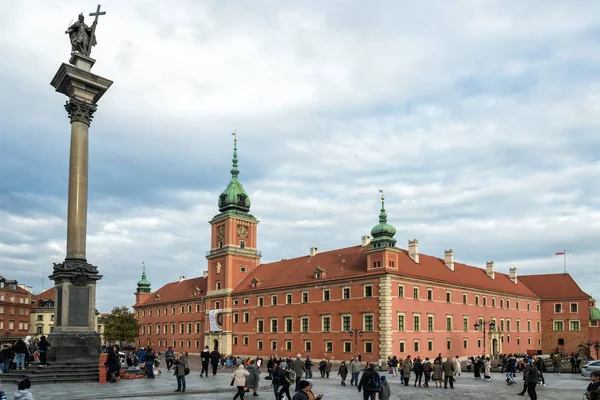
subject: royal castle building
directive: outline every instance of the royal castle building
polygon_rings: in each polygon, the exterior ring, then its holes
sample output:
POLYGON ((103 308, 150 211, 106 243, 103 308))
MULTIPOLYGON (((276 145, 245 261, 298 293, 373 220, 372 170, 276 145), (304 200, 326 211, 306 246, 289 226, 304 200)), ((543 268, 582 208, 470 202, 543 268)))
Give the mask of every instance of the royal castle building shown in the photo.
POLYGON ((301 257, 263 264, 258 246, 257 218, 250 213, 251 201, 239 180, 237 148, 235 141, 231 181, 218 199, 218 212, 210 222, 211 236, 210 249, 207 253, 207 270, 202 276, 189 279, 182 277, 153 292, 144 270, 137 288, 134 309, 141 327, 137 344, 163 351, 171 345, 176 351, 198 353, 207 344, 223 353, 247 356, 294 356, 299 353, 315 358, 346 359, 359 352, 365 360, 377 360, 392 355, 446 356, 508 353, 569 352, 579 351, 579 345, 599 338, 598 321, 600 314, 592 298, 582 291, 568 274, 518 276, 516 268, 511 268, 509 274, 497 272, 492 260, 483 268, 458 263, 452 249, 443 251, 443 257, 420 254, 417 240, 409 240, 406 248, 397 247, 396 230, 389 222, 383 195, 378 220, 369 235, 345 248, 319 252, 316 247, 301 257))

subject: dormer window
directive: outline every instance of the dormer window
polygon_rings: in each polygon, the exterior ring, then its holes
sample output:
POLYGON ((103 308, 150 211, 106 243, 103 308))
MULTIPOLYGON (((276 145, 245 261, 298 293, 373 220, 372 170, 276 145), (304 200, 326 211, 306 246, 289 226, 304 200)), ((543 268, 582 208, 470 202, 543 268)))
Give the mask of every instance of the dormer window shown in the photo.
POLYGON ((238 197, 238 204, 241 205, 245 205, 246 201, 246 196, 241 194, 239 194, 238 197))
POLYGON ((222 194, 220 197, 220 204, 221 206, 225 204, 227 201, 227 196, 226 194, 222 194))
POLYGON ((252 288, 256 288, 256 287, 260 286, 261 282, 261 280, 257 279, 259 278, 255 278, 257 277, 253 278, 252 283, 252 288))
POLYGON ((326 271, 324 270, 319 266, 317 266, 317 267, 313 272, 313 277, 314 279, 318 279, 325 278, 326 276, 326 271))

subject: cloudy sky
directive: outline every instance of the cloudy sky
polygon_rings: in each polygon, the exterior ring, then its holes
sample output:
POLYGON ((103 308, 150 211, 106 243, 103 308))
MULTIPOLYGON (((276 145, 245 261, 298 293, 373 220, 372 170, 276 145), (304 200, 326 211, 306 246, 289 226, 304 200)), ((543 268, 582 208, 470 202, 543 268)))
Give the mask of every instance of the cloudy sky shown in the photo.
MULTIPOLYGON (((386 191, 389 221, 396 226, 399 245, 418 237, 421 252, 442 257, 445 249, 454 248, 456 260, 484 267, 492 259, 501 273, 516 265, 520 274, 563 272, 563 259, 554 252, 567 248, 569 270, 587 293, 600 297, 600 279, 591 279, 600 251, 600 162, 600 69, 598 1, 501 1, 353 1, 126 1, 102 1, 107 13, 98 24, 94 72, 116 82, 100 102, 91 130, 88 260, 98 266, 105 279, 99 282, 98 308, 105 313, 117 305, 131 305, 142 262, 146 262, 154 289, 181 276, 199 276, 206 268, 205 251, 209 249, 209 220, 217 211, 217 199, 230 177, 232 142, 230 132, 236 129, 239 137, 240 179, 252 198, 252 211, 260 220, 258 242, 265 262, 305 255, 312 245, 324 250, 356 245, 378 220, 378 188, 386 191)), ((3 2, 0 23, 0 274, 40 289, 49 287, 52 263, 64 260, 66 229, 66 202, 70 130, 63 97, 48 84, 61 64, 69 59, 70 45, 64 31, 80 12, 93 12, 96 1, 32 1, 3 2)))

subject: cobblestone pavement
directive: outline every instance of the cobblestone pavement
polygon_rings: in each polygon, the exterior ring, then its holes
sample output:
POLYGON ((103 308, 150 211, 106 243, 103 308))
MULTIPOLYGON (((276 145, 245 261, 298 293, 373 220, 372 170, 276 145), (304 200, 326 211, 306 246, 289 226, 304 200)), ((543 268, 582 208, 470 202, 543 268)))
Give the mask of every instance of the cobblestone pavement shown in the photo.
MULTIPOLYGON (((218 400, 233 399, 234 390, 229 386, 231 370, 220 370, 216 379, 208 378, 200 378, 196 370, 187 377, 187 394, 175 393, 176 385, 175 377, 164 369, 162 374, 153 380, 124 380, 115 384, 79 383, 36 385, 32 389, 35 400, 56 399, 102 399, 119 398, 131 400, 158 399, 173 399, 180 398, 188 400, 211 399, 218 400)), ((490 382, 475 379, 465 375, 455 383, 455 390, 449 390, 432 388, 406 387, 400 385, 399 379, 387 375, 390 382, 393 400, 402 399, 453 399, 457 398, 472 399, 486 398, 495 400, 518 399, 517 393, 523 387, 520 379, 516 385, 507 386, 502 375, 494 373, 490 382)), ((558 375, 546 374, 547 387, 538 386, 538 398, 544 400, 581 400, 583 392, 588 383, 587 379, 576 375, 566 374, 558 375)), ((333 375, 330 379, 315 378, 314 393, 324 393, 324 400, 359 400, 363 398, 353 386, 341 387, 338 376, 333 375)), ((259 399, 274 399, 272 391, 264 386, 259 392, 259 399)), ((16 386, 7 384, 2 387, 11 400, 16 386)), ((261 380, 261 385, 268 385, 269 381, 261 380)), ((251 393, 246 395, 246 399, 254 399, 251 393)))

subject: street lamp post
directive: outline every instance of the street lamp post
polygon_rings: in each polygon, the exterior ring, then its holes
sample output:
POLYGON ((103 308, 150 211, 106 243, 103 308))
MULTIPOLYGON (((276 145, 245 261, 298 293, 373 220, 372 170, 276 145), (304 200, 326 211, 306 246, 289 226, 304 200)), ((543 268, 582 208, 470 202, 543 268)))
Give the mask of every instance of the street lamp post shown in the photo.
POLYGON ((597 340, 593 342, 589 341, 588 340, 587 346, 591 353, 592 346, 595 350, 596 354, 596 360, 600 359, 599 358, 599 356, 600 342, 597 340))
POLYGON ((354 329, 349 331, 348 332, 350 336, 350 337, 354 337, 354 343, 355 353, 354 351, 355 356, 358 354, 357 349, 357 344, 359 335, 361 338, 363 334, 363 331, 358 329, 354 329))
POLYGON ((486 350, 486 328, 489 324, 489 329, 491 333, 495 328, 495 324, 494 320, 491 320, 485 321, 481 319, 479 321, 474 324, 475 331, 476 330, 480 330, 478 329, 483 328, 483 349, 484 355, 487 355, 486 350))

